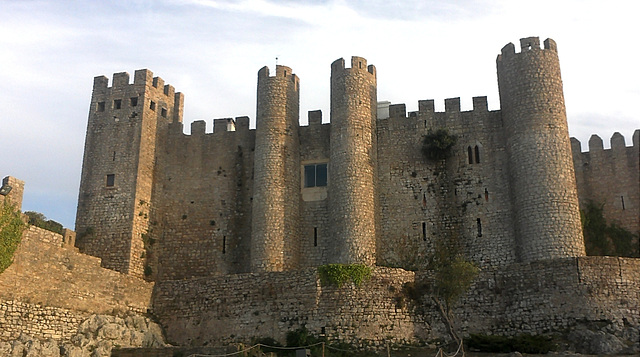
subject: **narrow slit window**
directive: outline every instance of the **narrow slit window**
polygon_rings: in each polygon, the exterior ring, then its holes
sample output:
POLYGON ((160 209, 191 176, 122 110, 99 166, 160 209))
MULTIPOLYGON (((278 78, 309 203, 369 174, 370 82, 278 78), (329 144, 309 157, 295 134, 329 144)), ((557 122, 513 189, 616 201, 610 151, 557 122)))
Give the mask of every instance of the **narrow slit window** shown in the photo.
POLYGON ((121 99, 117 99, 115 100, 114 101, 114 109, 121 109, 122 104, 122 100, 121 99))
POLYGON ((115 161, 116 155, 116 151, 114 151, 113 154, 112 161, 115 161))
POLYGON ((318 244, 318 228, 316 227, 314 227, 314 246, 315 248, 318 244))
POLYGON ((625 210, 625 207, 624 196, 620 196, 621 202, 622 210, 625 210))
POLYGON ((478 237, 482 237, 482 226, 481 219, 479 218, 477 218, 477 235, 478 237))
POLYGON ((226 236, 223 236, 222 249, 222 254, 226 254, 226 236))
POLYGON ((426 222, 422 222, 422 235, 423 241, 426 241, 427 239, 427 235, 426 222))
POLYGON ((480 163, 480 155, 479 146, 476 145, 475 148, 475 162, 476 164, 480 163))
POLYGON ((115 184, 115 174, 108 174, 106 177, 106 186, 109 187, 113 187, 115 184))
POLYGON ((486 187, 484 191, 485 197, 485 201, 487 201, 488 203, 489 197, 489 193, 487 188, 486 187))
POLYGON ((468 146, 467 152, 468 154, 468 162, 469 164, 473 164, 473 155, 471 146, 468 146))

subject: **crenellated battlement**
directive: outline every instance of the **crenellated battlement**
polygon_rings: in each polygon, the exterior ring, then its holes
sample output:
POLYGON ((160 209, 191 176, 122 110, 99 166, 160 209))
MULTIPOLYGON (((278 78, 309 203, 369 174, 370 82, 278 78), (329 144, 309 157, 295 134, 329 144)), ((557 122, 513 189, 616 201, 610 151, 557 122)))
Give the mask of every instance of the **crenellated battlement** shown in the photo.
MULTIPOLYGON (((497 59, 499 61, 512 57, 518 54, 525 54, 531 51, 536 52, 541 50, 539 37, 528 37, 526 38, 520 38, 520 52, 516 53, 515 49, 515 45, 513 43, 509 43, 503 47, 500 54, 497 59)), ((547 38, 544 42, 544 46, 543 50, 549 50, 557 53, 557 47, 556 43, 553 39, 547 38)))
MULTIPOLYGON (((486 96, 472 97, 473 108, 472 110, 464 111, 461 110, 460 97, 450 98, 446 98, 444 101, 445 107, 445 111, 437 112, 435 109, 435 100, 431 99, 427 100, 418 100, 418 111, 409 113, 407 117, 406 106, 404 103, 392 104, 388 104, 388 118, 403 118, 419 116, 428 116, 434 113, 458 113, 481 112, 488 112, 488 104, 486 96)), ((381 117, 377 119, 385 119, 385 117, 381 117)))
POLYGON ((574 137, 571 137, 571 143, 573 154, 582 153, 590 153, 606 151, 615 151, 633 147, 638 147, 639 145, 637 138, 640 134, 640 130, 636 130, 633 135, 632 144, 627 147, 625 137, 621 133, 615 132, 610 139, 610 149, 604 149, 603 139, 598 134, 593 134, 588 141, 588 151, 582 151, 582 143, 574 137))
POLYGON ((185 134, 183 131, 184 127, 183 123, 172 123, 169 128, 169 132, 173 135, 180 135, 186 137, 210 135, 211 136, 216 136, 224 133, 247 132, 249 131, 249 117, 245 116, 233 118, 225 118, 213 119, 213 131, 207 131, 207 120, 196 120, 190 123, 190 134, 185 134))
POLYGON ((338 73, 343 71, 347 71, 354 70, 363 72, 365 71, 369 73, 375 77, 376 75, 376 69, 374 65, 367 65, 367 61, 364 57, 352 56, 351 59, 351 68, 345 68, 345 62, 344 58, 340 58, 334 61, 331 65, 331 69, 332 73, 338 73))
POLYGON ((130 76, 128 72, 119 72, 113 74, 111 87, 109 87, 109 79, 103 75, 94 77, 93 91, 103 91, 109 89, 112 91, 117 90, 125 90, 133 86, 138 87, 151 87, 161 89, 163 94, 170 98, 180 95, 182 94, 180 92, 176 92, 174 87, 172 85, 166 84, 162 78, 153 76, 153 72, 147 69, 139 69, 134 72, 134 79, 132 84, 130 81, 130 76))
POLYGON ((270 76, 270 71, 268 66, 265 66, 260 69, 258 73, 258 80, 265 79, 287 79, 295 84, 295 89, 299 91, 299 77, 293 73, 293 70, 289 67, 281 65, 276 65, 276 73, 272 76, 270 76))

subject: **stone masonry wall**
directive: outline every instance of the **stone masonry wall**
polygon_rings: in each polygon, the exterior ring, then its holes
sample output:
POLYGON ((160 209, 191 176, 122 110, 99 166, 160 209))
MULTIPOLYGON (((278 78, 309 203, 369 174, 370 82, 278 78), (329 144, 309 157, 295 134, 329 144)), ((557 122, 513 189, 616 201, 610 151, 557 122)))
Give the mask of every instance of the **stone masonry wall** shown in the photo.
POLYGON ((8 202, 16 207, 16 209, 21 210, 24 190, 24 181, 23 181, 11 176, 6 176, 2 181, 2 186, 6 185, 11 187, 11 191, 6 195, 0 195, 0 202, 8 202))
POLYGON ((486 97, 475 97, 473 101, 473 111, 460 111, 460 98, 446 99, 444 112, 434 112, 434 100, 420 101, 419 111, 407 114, 403 103, 390 106, 390 118, 378 118, 378 183, 381 206, 381 233, 378 244, 378 264, 411 268, 425 268, 436 240, 453 235, 460 241, 462 250, 481 267, 506 265, 515 262, 515 249, 506 155, 502 132, 501 113, 497 111, 488 111, 486 97), (458 139, 445 163, 429 161, 422 153, 422 138, 430 131, 444 128, 458 139))
POLYGON ((62 236, 31 226, 24 234, 20 245, 15 254, 13 264, 0 275, 0 298, 5 303, 12 301, 84 313, 108 314, 121 312, 145 313, 150 306, 153 284, 140 279, 100 267, 100 259, 79 253, 73 248, 66 246, 61 248, 62 236), (52 235, 58 236, 52 239, 52 235))
POLYGON ((404 306, 398 305, 397 297, 405 282, 413 281, 414 273, 396 269, 377 267, 372 277, 359 288, 349 284, 341 288, 321 286, 316 270, 312 268, 290 272, 273 272, 245 274, 175 281, 166 281, 157 283, 154 295, 154 312, 165 329, 169 342, 185 346, 211 345, 216 343, 249 342, 255 337, 272 337, 283 343, 287 332, 305 326, 314 336, 325 334, 330 341, 341 340, 351 342, 357 345, 377 345, 386 342, 413 342, 426 336, 426 326, 404 306))
POLYGON ((525 264, 515 264, 504 268, 483 271, 456 312, 462 328, 468 332, 507 335, 514 335, 523 333, 538 334, 563 333, 566 329, 580 327, 593 328, 600 324, 600 328, 621 336, 626 333, 628 328, 637 330, 640 326, 640 259, 609 257, 579 257, 548 260, 525 264))
POLYGON ((603 213, 608 222, 613 222, 633 233, 640 233, 640 130, 636 130, 633 137, 631 146, 626 146, 623 135, 616 133, 610 139, 611 149, 603 149, 603 143, 600 137, 593 135, 589 141, 588 151, 582 153, 580 141, 572 138, 573 158, 579 197, 581 207, 585 206, 588 200, 603 206, 603 213))
POLYGON ((213 133, 205 133, 205 121, 195 121, 191 127, 191 135, 184 135, 181 123, 172 124, 167 143, 159 154, 157 179, 154 198, 150 214, 149 244, 157 263, 151 264, 152 272, 157 279, 168 280, 223 274, 249 272, 249 244, 251 233, 253 154, 255 139, 255 130, 249 130, 249 118, 241 117, 235 119, 216 119, 213 133), (227 125, 233 125, 234 131, 228 131, 227 125))

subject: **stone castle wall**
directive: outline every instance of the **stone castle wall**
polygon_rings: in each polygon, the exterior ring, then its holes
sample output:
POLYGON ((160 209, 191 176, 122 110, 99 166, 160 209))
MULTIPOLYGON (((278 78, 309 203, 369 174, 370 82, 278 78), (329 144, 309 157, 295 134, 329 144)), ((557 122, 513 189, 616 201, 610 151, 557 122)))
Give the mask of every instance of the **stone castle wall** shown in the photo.
POLYGON ((1 187, 6 188, 7 186, 12 188, 9 192, 0 196, 0 202, 4 203, 6 202, 16 207, 16 209, 21 210, 23 197, 24 187, 24 181, 18 179, 10 176, 5 176, 7 177, 3 178, 1 187))
POLYGON ((183 346, 209 345, 234 342, 250 343, 253 338, 272 337, 284 343, 287 332, 304 326, 317 337, 323 334, 331 341, 347 341, 359 345, 381 345, 390 339, 394 342, 414 342, 427 335, 423 330, 428 328, 405 306, 400 306, 396 298, 405 282, 413 281, 415 273, 397 269, 377 267, 374 271, 371 279, 358 288, 351 283, 340 288, 321 285, 316 270, 312 268, 289 272, 269 272, 158 282, 154 294, 154 313, 165 330, 169 341, 183 346))
POLYGON ((64 241, 61 235, 31 225, 23 235, 21 244, 15 254, 13 263, 0 276, 0 338, 7 340, 15 339, 22 332, 41 338, 65 339, 77 331, 78 325, 91 314, 144 314, 150 307, 153 284, 134 277, 100 267, 100 258, 82 254, 64 241))
MULTIPOLYGON (((287 332, 304 326, 315 336, 325 335, 329 341, 344 341, 360 346, 382 346, 387 343, 431 341, 448 337, 437 308, 433 303, 427 289, 421 290, 423 299, 417 303, 405 287, 406 282, 416 286, 431 279, 430 273, 413 273, 400 269, 376 268, 371 280, 358 287, 350 285, 341 288, 321 286, 315 268, 286 273, 256 273, 165 282, 157 283, 154 298, 154 312, 166 330, 169 341, 182 345, 207 345, 236 342, 248 342, 255 338, 272 337, 283 343, 287 332)), ((602 330, 627 340, 640 328, 639 294, 640 290, 640 259, 604 257, 578 257, 512 264, 508 266, 483 270, 456 308, 457 323, 465 335, 472 333, 504 335, 530 334, 537 335, 563 335, 570 329, 602 330)))
POLYGON ((603 204, 603 213, 607 221, 615 223, 633 233, 637 234, 640 230, 640 130, 636 130, 633 136, 631 146, 626 146, 624 138, 620 133, 615 133, 610 140, 610 149, 603 149, 603 143, 600 137, 594 135, 589 139, 588 151, 582 152, 581 144, 577 139, 572 139, 573 158, 580 201, 582 208, 590 199, 596 204, 603 204))
POLYGON ((565 333, 569 329, 574 330, 578 327, 595 329, 612 333, 621 338, 640 327, 640 260, 631 258, 605 257, 578 257, 548 260, 525 264, 515 264, 499 269, 488 269, 482 272, 456 312, 462 326, 466 331, 500 335, 565 333))
POLYGON ((472 111, 460 111, 460 98, 446 99, 444 112, 434 112, 434 100, 420 101, 418 112, 412 112, 407 116, 404 104, 391 105, 389 118, 378 120, 378 161, 382 230, 378 246, 378 264, 413 268, 424 268, 431 253, 436 240, 446 236, 455 236, 465 243, 463 250, 481 266, 494 266, 510 264, 515 261, 515 241, 511 216, 508 175, 503 135, 501 130, 501 113, 497 111, 488 111, 486 97, 473 98, 474 107, 472 111), (444 127, 458 139, 446 164, 426 160, 421 151, 423 138, 429 131, 444 127))

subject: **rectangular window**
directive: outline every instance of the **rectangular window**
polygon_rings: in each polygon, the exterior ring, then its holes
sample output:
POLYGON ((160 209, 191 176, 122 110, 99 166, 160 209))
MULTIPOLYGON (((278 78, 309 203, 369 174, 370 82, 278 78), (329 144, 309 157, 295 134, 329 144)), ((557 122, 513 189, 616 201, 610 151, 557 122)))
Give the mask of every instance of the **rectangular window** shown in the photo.
POLYGON ((156 103, 153 101, 151 101, 150 104, 150 109, 155 111, 156 107, 156 103))
POLYGON ((100 112, 104 112, 105 110, 105 103, 104 101, 102 102, 98 102, 97 105, 97 111, 100 112))
POLYGON ((108 174, 106 177, 106 186, 109 187, 113 187, 115 184, 115 175, 113 174, 108 174))
POLYGON ((131 97, 130 100, 131 107, 136 107, 138 103, 138 97, 131 97))
POLYGON ((114 109, 121 109, 122 104, 122 100, 118 99, 117 99, 115 100, 114 101, 114 109))
POLYGON ((161 111, 161 116, 166 118, 167 114, 167 110, 166 108, 162 108, 161 111))
POLYGON ((326 187, 328 182, 327 163, 321 164, 312 164, 304 166, 304 187, 326 187))

